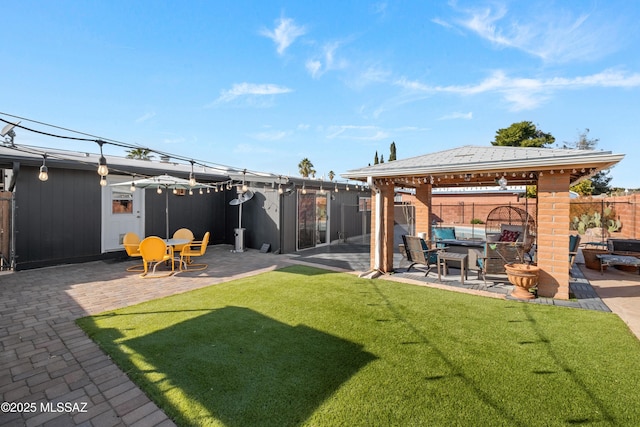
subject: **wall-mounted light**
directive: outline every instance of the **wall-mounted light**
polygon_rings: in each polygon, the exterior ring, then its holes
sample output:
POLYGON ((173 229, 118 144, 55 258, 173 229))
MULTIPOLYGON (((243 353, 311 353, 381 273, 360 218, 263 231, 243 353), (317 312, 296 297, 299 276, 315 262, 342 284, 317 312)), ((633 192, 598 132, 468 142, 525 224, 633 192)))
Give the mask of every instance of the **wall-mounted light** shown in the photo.
MULTIPOLYGON (((108 175, 109 171, 108 169, 106 160, 103 154, 102 148, 104 143, 104 141, 98 140, 97 142, 100 148, 100 156, 99 160, 97 173, 102 177, 106 177, 108 175)), ((101 186, 102 184, 102 179, 101 181, 101 186)))
POLYGON ((38 177, 40 181, 44 181, 43 182, 48 180, 48 169, 46 165, 46 163, 47 153, 43 154, 43 163, 40 169, 38 177))

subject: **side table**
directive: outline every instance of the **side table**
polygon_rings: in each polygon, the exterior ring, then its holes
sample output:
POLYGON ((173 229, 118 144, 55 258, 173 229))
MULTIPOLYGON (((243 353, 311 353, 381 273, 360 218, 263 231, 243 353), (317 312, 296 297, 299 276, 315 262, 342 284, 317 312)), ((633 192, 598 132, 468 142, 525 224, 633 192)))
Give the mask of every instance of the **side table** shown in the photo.
POLYGON ((442 280, 441 279, 441 268, 445 269, 444 270, 444 274, 447 275, 447 261, 455 261, 460 263, 461 279, 461 284, 464 285, 464 281, 467 275, 467 268, 466 268, 468 253, 457 253, 453 252, 439 251, 438 254, 437 264, 438 272, 438 281, 442 280))

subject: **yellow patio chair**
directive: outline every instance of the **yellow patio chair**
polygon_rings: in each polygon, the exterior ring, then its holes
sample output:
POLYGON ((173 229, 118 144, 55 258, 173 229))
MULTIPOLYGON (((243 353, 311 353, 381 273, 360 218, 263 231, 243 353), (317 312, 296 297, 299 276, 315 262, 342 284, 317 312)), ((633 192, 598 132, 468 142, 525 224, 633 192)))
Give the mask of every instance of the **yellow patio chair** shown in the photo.
MULTIPOLYGON (((131 257, 142 257, 139 248, 141 240, 137 234, 132 232, 127 232, 123 237, 123 245, 128 256, 131 257)), ((144 265, 136 265, 127 268, 126 271, 131 272, 144 272, 144 265)))
POLYGON ((140 244, 140 250, 143 260, 144 268, 144 272, 140 277, 149 278, 166 277, 172 275, 174 271, 173 247, 167 245, 165 241, 159 237, 152 236, 144 239, 140 244), (158 265, 169 260, 171 263, 171 271, 164 274, 156 274, 156 269, 158 265), (149 265, 153 264, 152 274, 149 276, 149 265))
POLYGON ((194 240, 194 236, 193 232, 189 229, 185 228, 180 228, 174 232, 172 237, 175 239, 185 239, 189 240, 189 243, 185 244, 178 245, 174 245, 173 249, 175 253, 179 253, 186 247, 194 240))
POLYGON ((195 241, 183 248, 181 252, 180 263, 180 267, 181 271, 197 271, 204 270, 209 266, 206 264, 191 264, 191 257, 200 257, 204 255, 206 251, 210 236, 210 232, 206 232, 202 240, 203 241, 195 241), (184 265, 184 270, 183 270, 182 266, 184 265))

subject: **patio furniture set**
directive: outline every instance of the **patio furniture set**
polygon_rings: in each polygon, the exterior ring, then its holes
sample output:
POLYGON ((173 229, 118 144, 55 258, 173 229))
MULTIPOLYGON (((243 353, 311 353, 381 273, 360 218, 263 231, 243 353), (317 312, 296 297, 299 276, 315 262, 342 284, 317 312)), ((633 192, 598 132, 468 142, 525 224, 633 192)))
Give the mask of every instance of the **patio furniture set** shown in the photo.
POLYGON ((535 223, 528 213, 520 208, 508 206, 500 206, 489 213, 485 226, 486 240, 474 239, 456 239, 455 227, 433 227, 432 232, 433 241, 427 243, 422 237, 403 236, 403 243, 401 249, 406 255, 407 260, 411 263, 408 270, 419 264, 427 267, 425 275, 429 273, 434 265, 437 266, 438 280, 447 272, 449 263, 454 262, 460 266, 462 284, 468 275, 468 270, 477 271, 478 277, 482 277, 485 283, 489 275, 502 275, 506 274, 505 264, 533 262, 535 223))
POLYGON ((126 233, 123 239, 123 245, 129 257, 142 257, 143 264, 127 268, 127 271, 141 273, 140 276, 144 278, 151 278, 166 277, 175 274, 175 263, 179 263, 179 271, 199 271, 208 268, 207 264, 194 264, 192 258, 204 256, 210 237, 210 233, 206 232, 202 240, 195 242, 193 233, 189 229, 183 228, 176 231, 171 238, 163 239, 157 236, 149 236, 142 240, 134 232, 126 233), (163 264, 172 266, 169 272, 156 273, 157 267, 163 264))

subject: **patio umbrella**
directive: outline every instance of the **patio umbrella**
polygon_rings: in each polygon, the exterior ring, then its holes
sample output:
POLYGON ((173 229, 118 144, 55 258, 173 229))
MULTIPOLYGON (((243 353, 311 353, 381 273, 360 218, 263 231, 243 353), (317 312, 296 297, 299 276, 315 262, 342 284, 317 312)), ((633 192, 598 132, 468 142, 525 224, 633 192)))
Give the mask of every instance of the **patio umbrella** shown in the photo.
POLYGON ((169 238, 169 217, 168 196, 170 191, 175 190, 189 190, 207 188, 214 188, 213 186, 200 183, 196 183, 195 185, 191 185, 189 180, 164 174, 159 176, 111 184, 111 186, 134 186, 138 189, 148 189, 146 188, 156 189, 160 188, 165 194, 165 210, 166 232, 166 238, 169 238))

